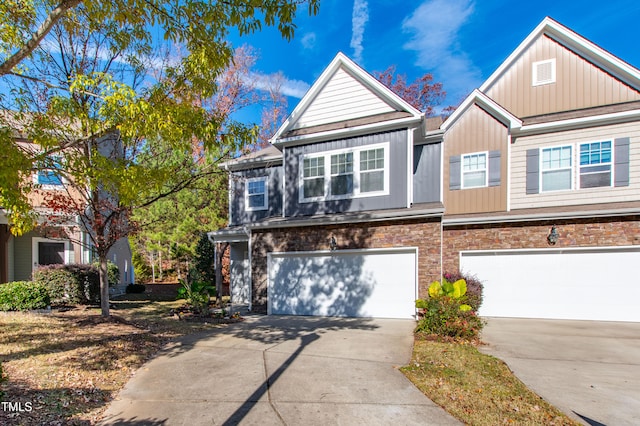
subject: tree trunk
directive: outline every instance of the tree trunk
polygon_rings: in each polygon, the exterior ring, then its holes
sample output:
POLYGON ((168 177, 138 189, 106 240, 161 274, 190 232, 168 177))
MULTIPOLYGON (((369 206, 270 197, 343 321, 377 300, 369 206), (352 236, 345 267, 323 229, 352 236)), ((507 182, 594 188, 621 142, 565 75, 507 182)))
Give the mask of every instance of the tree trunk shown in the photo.
POLYGON ((107 268, 107 254, 99 254, 99 258, 100 264, 99 268, 100 288, 101 309, 102 317, 106 318, 110 316, 109 307, 109 286, 107 268))

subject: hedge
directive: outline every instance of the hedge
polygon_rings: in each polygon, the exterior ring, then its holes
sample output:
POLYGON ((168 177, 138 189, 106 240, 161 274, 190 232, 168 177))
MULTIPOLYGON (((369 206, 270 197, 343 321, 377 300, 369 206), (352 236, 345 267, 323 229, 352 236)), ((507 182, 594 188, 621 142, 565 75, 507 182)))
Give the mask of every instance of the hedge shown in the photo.
POLYGON ((18 281, 0 285, 0 311, 18 311, 25 310, 46 309, 50 304, 50 297, 47 289, 43 284, 27 281, 18 281))
POLYGON ((52 305, 96 303, 100 301, 100 292, 99 273, 97 269, 89 265, 73 264, 65 265, 49 265, 40 268, 33 273, 33 281, 42 285, 49 291, 52 305))

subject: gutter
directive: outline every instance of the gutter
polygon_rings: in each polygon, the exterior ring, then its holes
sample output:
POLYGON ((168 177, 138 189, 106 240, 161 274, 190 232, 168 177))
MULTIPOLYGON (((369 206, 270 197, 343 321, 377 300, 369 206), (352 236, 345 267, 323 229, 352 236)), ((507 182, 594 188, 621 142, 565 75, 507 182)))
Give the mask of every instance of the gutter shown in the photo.
POLYGON ((616 217, 634 215, 640 215, 640 208, 629 208, 625 209, 572 212, 544 213, 518 215, 505 215, 490 217, 443 219, 443 225, 447 226, 502 223, 534 221, 538 221, 558 219, 576 219, 589 218, 616 217))

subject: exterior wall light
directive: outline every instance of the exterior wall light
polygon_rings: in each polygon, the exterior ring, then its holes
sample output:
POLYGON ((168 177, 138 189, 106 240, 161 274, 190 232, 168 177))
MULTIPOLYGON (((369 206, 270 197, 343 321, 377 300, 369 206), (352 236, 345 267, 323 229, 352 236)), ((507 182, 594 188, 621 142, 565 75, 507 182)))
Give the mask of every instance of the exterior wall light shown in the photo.
POLYGON ((329 244, 330 250, 333 251, 337 249, 337 244, 336 240, 334 236, 333 235, 330 239, 329 244))
POLYGON ((549 245, 555 245, 559 239, 559 235, 555 226, 553 224, 548 235, 547 236, 547 240, 549 245))

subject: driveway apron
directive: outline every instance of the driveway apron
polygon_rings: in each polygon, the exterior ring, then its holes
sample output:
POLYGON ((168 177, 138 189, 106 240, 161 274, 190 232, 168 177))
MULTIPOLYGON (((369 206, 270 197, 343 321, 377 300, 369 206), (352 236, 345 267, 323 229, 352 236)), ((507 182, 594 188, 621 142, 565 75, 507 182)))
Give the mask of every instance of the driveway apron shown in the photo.
POLYGON ((520 380, 539 395, 571 417, 587 425, 640 425, 640 323, 494 318, 490 318, 482 333, 482 340, 487 344, 483 351, 502 359, 520 380))
POLYGON ((249 316, 243 322, 227 325, 206 333, 187 337, 166 347, 156 358, 144 365, 128 383, 105 413, 101 425, 325 425, 329 424, 344 425, 456 425, 460 423, 423 395, 397 368, 410 362, 413 338, 414 321, 396 320, 272 316, 249 316))

